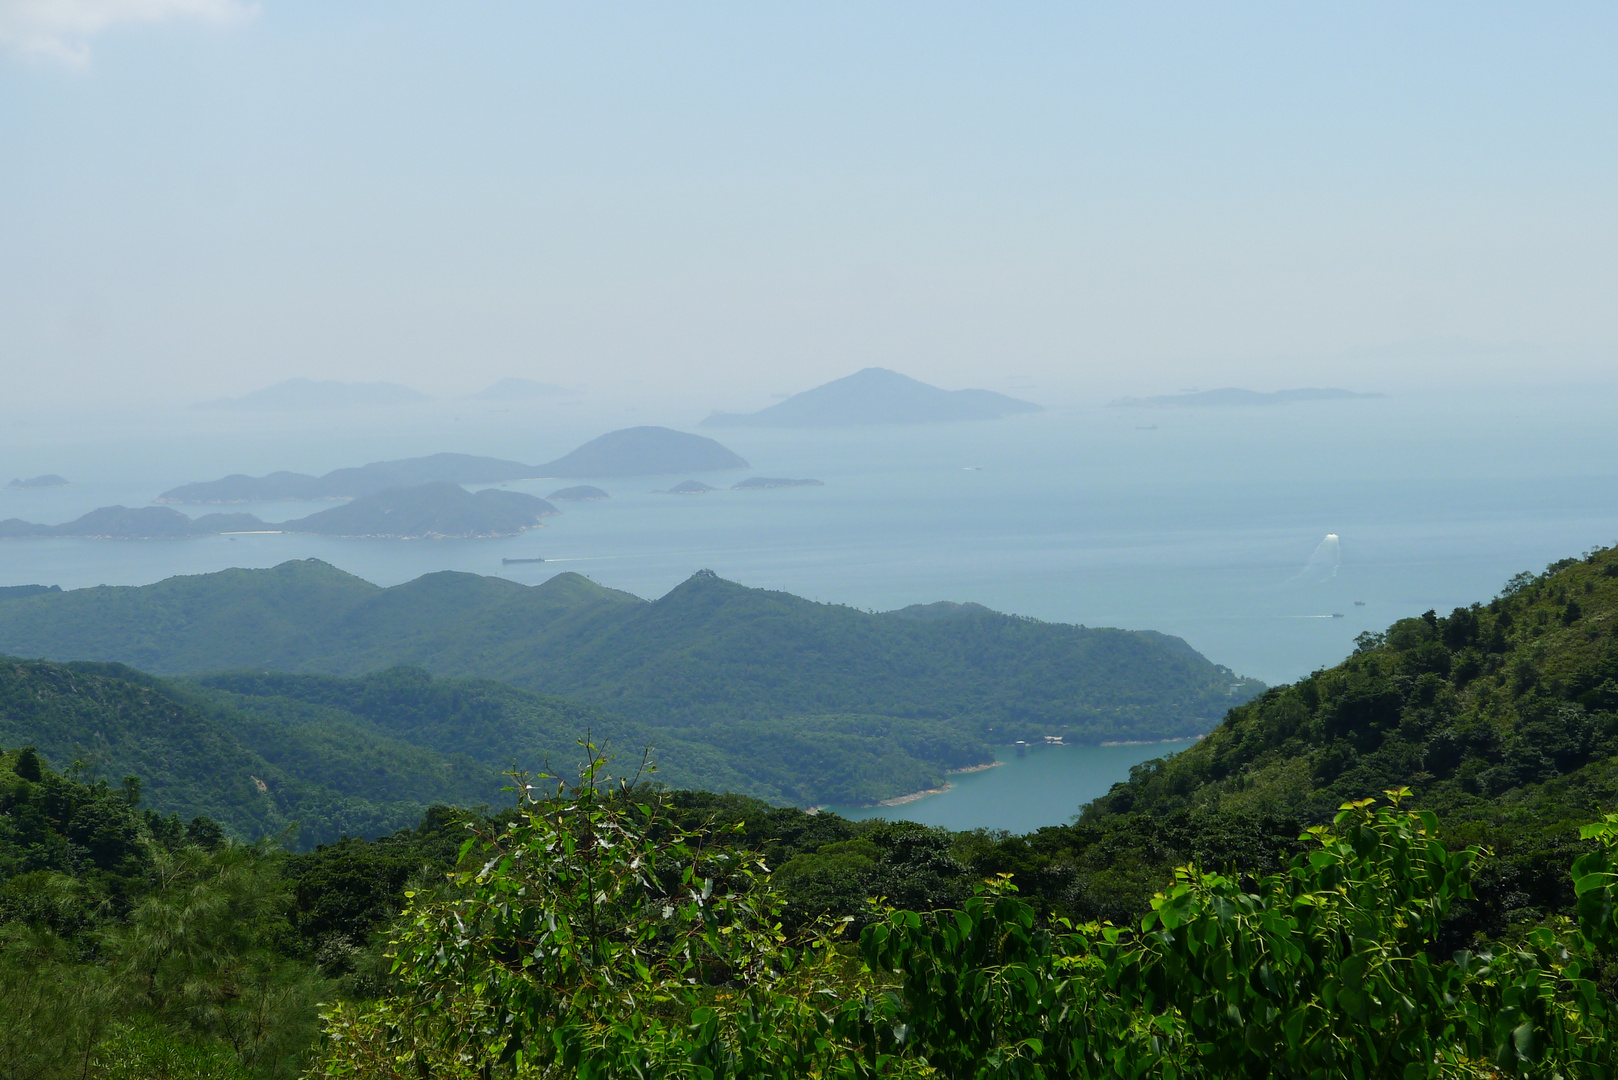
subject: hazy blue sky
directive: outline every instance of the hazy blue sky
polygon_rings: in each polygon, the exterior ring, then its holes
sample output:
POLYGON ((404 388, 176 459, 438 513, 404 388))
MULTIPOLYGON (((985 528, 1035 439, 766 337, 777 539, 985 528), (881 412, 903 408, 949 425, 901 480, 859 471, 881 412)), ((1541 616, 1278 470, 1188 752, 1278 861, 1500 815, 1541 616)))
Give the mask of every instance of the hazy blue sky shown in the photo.
POLYGON ((1403 387, 1458 379, 1586 381, 1612 369, 1618 337, 1618 9, 1610 5, 1392 4, 449 4, 200 0, 0 0, 0 363, 12 402, 78 395, 132 401, 236 394, 288 376, 392 379, 444 394, 516 374, 634 395, 703 394, 720 407, 752 406, 872 363, 950 386, 1030 387, 1029 396, 1070 401, 1196 385, 1403 387))

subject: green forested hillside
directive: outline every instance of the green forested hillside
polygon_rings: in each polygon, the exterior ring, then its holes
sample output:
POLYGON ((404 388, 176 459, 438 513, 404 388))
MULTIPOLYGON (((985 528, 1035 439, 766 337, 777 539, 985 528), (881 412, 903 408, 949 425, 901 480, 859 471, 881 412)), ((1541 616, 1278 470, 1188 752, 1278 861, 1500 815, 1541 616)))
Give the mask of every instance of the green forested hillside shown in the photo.
POLYGON ((691 1061, 720 1061, 725 1076, 1003 1076, 1009 1059, 1033 1076, 1117 1077, 1174 1078, 1610 1076, 1618 815, 1591 827, 1561 875, 1580 884, 1578 916, 1451 953, 1449 945, 1491 857, 1483 850, 1445 851, 1436 815, 1358 804, 1306 839, 1283 873, 1258 876, 1263 838, 1230 836, 1216 872, 1200 858, 1159 882, 1144 921, 1100 928, 1041 920, 1043 872, 1020 868, 1001 878, 1000 854, 1028 838, 957 835, 905 823, 853 822, 731 797, 576 787, 488 817, 434 807, 417 827, 371 842, 349 839, 292 857, 270 845, 233 845, 205 818, 186 823, 140 809, 137 785, 82 784, 48 769, 32 750, 0 752, 0 1076, 22 1080, 234 1080, 284 1078, 688 1075, 691 1061))
MULTIPOLYGON (((243 717, 298 730, 310 741, 328 730, 341 733, 363 728, 369 735, 443 755, 446 763, 457 760, 460 779, 482 784, 483 802, 497 801, 503 771, 512 767, 570 775, 577 765, 579 739, 587 735, 614 748, 619 770, 633 774, 645 750, 653 752, 657 781, 669 787, 737 792, 777 802, 858 804, 939 785, 946 771, 992 760, 992 749, 960 726, 946 721, 856 716, 822 716, 721 722, 693 727, 657 727, 625 720, 597 709, 484 680, 435 680, 421 669, 392 669, 357 679, 272 673, 229 673, 204 677, 185 685, 243 717)), ((331 740, 331 766, 315 766, 314 775, 324 780, 328 768, 363 773, 371 754, 344 753, 340 734, 331 740)), ((291 768, 307 746, 288 742, 284 750, 265 750, 291 768)), ((468 805, 448 783, 436 799, 468 805)))
MULTIPOLYGON (((289 1080, 304 1075, 316 1031, 318 1004, 342 992, 337 982, 369 935, 395 911, 407 883, 450 863, 466 832, 458 814, 439 807, 411 828, 374 843, 336 845, 295 857, 273 843, 235 844, 207 817, 183 820, 144 808, 141 783, 83 782, 54 770, 31 748, 0 749, 0 1077, 9 1080, 289 1080)), ((159 716, 138 692, 103 702, 146 720, 159 716)), ((110 683, 81 668, 71 678, 111 695, 110 683)), ((196 761, 198 782, 210 779, 206 759, 196 761)))
POLYGON ((297 823, 294 846, 305 847, 346 835, 371 836, 410 824, 435 802, 470 807, 509 804, 505 772, 512 767, 567 775, 576 767, 581 736, 615 748, 620 768, 633 775, 647 749, 657 761, 655 778, 666 786, 742 793, 781 804, 863 803, 940 785, 947 771, 992 759, 992 749, 969 731, 949 721, 844 715, 718 722, 694 727, 651 727, 587 706, 483 680, 436 680, 420 669, 392 669, 356 679, 257 672, 220 674, 193 681, 159 679, 120 665, 0 659, 0 747, 35 746, 51 763, 86 777, 141 776, 148 805, 164 813, 209 816, 245 840, 278 833, 297 823))
POLYGON ((1179 640, 1162 635, 1042 623, 963 605, 946 617, 918 619, 907 613, 873 614, 741 586, 702 571, 657 601, 646 602, 566 573, 533 588, 499 579, 445 571, 385 590, 311 559, 266 570, 234 570, 131 588, 106 587, 23 597, 0 603, 0 651, 49 658, 115 660, 164 675, 242 669, 359 675, 405 663, 445 675, 494 679, 599 705, 628 720, 666 726, 851 714, 962 721, 980 737, 1005 742, 1031 734, 1062 733, 1073 739, 1164 738, 1200 733, 1263 686, 1211 663, 1179 640))
POLYGON ((1554 564, 1544 575, 1518 575, 1493 602, 1400 620, 1383 633, 1361 635, 1357 651, 1340 665, 1267 693, 1232 712, 1208 739, 1163 765, 1149 770, 1093 807, 1091 816, 1135 810, 1163 813, 1183 808, 1276 809, 1318 819, 1349 797, 1408 783, 1424 801, 1447 810, 1496 805, 1519 806, 1550 793, 1582 802, 1612 795, 1608 764, 1618 752, 1618 552, 1607 550, 1554 564))
MULTIPOLYGON (((1118 1032, 1135 1032, 1137 1015, 1176 1033, 1130 1051, 1147 1076, 1275 1076, 1274 1055, 1331 1062, 1319 1075, 1341 1075, 1366 1052, 1406 1054, 1397 1076, 1540 1075, 1554 1045, 1563 1076, 1607 1076, 1618 920, 1611 903, 1618 821, 1581 830, 1618 806, 1618 552, 1602 551, 1515 579, 1495 602, 1398 621, 1341 664, 1238 707, 1195 749, 1142 767, 1073 823, 1019 836, 844 819, 737 796, 678 791, 529 806, 536 818, 601 829, 610 816, 660 815, 649 836, 701 836, 700 855, 769 891, 768 918, 799 934, 828 914, 851 921, 869 963, 887 934, 911 951, 847 992, 925 1012, 927 987, 1035 1033, 1038 1048, 993 1025, 957 1065, 1026 1050, 1061 1075, 1111 1075, 1099 1067, 1062 1071, 1052 1040, 1078 1036, 1059 1010, 1119 994, 1118 1032), (998 977, 1004 960, 1050 1005, 1019 1005, 1015 994, 956 994, 951 985, 998 977), (1337 807, 1400 786, 1412 788, 1399 810, 1337 807), (1052 917, 1114 920, 1113 931, 1067 930, 1052 917), (1321 1041, 1292 1039, 1288 1009, 1318 1029, 1321 1041), (920 912, 956 908, 936 916, 876 912, 872 895, 920 912), (1447 1046, 1451 1067, 1409 1070, 1434 1058, 1429 1035, 1447 1046), (1129 974, 1135 962, 1161 964, 1151 984, 1129 974), (1276 964, 1286 965, 1291 996, 1277 994, 1276 964), (1056 940, 1080 951, 1057 963, 1056 940), (878 994, 902 975, 905 995, 878 994)), ((419 1074, 423 1057, 400 1054, 398 1015, 437 950, 418 951, 394 967, 382 952, 426 927, 462 925, 418 916, 455 907, 503 874, 475 843, 455 883, 437 888, 472 826, 488 843, 522 815, 429 809, 418 826, 375 841, 348 839, 293 856, 223 845, 214 826, 140 811, 150 794, 188 782, 228 789, 229 770, 251 767, 296 791, 290 768, 301 755, 325 755, 309 775, 330 786, 405 783, 403 759, 370 776, 343 752, 368 740, 432 755, 417 768, 492 771, 493 745, 543 747, 532 693, 397 669, 358 679, 245 672, 168 682, 106 665, 9 662, 0 714, 97 732, 171 770, 164 783, 80 784, 13 747, 0 762, 0 1048, 58 1061, 38 1075, 68 1077, 85 1060, 142 1062, 145 1071, 88 1075, 283 1076, 308 1059, 313 1001, 341 1001, 324 1048, 333 1077, 357 1054, 385 1075, 397 1059, 419 1074), (141 934, 189 903, 199 921, 196 948, 162 951, 141 934), (112 995, 134 960, 155 955, 160 975, 112 995), (161 747, 161 732, 184 734, 197 750, 183 761, 161 747), (194 1064, 164 1072, 146 1066, 160 1052, 194 1064), (391 920, 416 896, 415 930, 391 920)), ((938 724, 823 715, 818 750, 880 735, 901 751, 938 757, 962 751, 938 724)), ((788 736, 761 723, 723 721, 659 732, 669 740, 711 735, 706 747, 802 774, 805 763, 780 757, 788 736)), ((936 1066, 970 1027, 943 1013, 912 1049, 936 1066)), ((478 1025, 450 1012, 452 1034, 497 1055, 478 1025)), ((553 703, 562 724, 605 718, 591 707, 553 703)), ((578 881, 537 856, 530 864, 538 883, 578 881)), ((431 1059, 434 1075, 479 1076, 477 1068, 431 1059)), ((224 812, 256 796, 235 786, 224 812)))
POLYGON ((1340 804, 1404 785, 1413 790, 1413 804, 1440 812, 1451 844, 1482 843, 1497 853, 1477 882, 1478 901, 1458 906, 1450 921, 1460 940, 1571 908, 1573 896, 1565 865, 1581 846, 1578 826, 1618 806, 1618 548, 1555 563, 1542 575, 1520 574, 1491 602, 1399 620, 1384 633, 1362 635, 1357 652, 1342 663, 1235 708, 1207 738, 1172 758, 1137 766, 1130 780, 1086 808, 1078 824, 1011 843, 1002 852, 1009 865, 1070 869, 1071 882, 1048 891, 1052 904, 1077 914, 1141 909, 1161 868, 1201 851, 1208 835, 1254 830, 1256 849, 1281 850, 1299 827, 1328 820, 1340 804))
POLYGON ((87 663, 61 664, 0 658, 0 748, 35 747, 51 764, 68 772, 118 783, 126 776, 138 776, 145 803, 159 812, 212 818, 243 839, 277 835, 297 824, 294 842, 309 845, 348 835, 373 835, 412 824, 431 803, 489 804, 499 800, 499 771, 390 739, 351 717, 329 715, 305 724, 228 709, 176 685, 118 665, 87 663))
MULTIPOLYGON (((1574 910, 1570 861, 1592 848, 1579 835, 1580 826, 1618 808, 1618 549, 1607 549, 1514 578, 1500 597, 1440 616, 1430 612, 1361 639, 1360 649, 1342 663, 1232 709, 1222 724, 1190 750, 1143 765, 1070 823, 1019 836, 959 832, 951 838, 937 895, 953 897, 985 874, 1006 873, 1043 914, 1129 923, 1140 918, 1174 866, 1190 863, 1252 875, 1276 872, 1308 846, 1299 835, 1308 826, 1329 822, 1341 804, 1408 785, 1411 804, 1439 813, 1449 845, 1483 845, 1493 852, 1473 883, 1474 897, 1455 904, 1445 922, 1444 950, 1574 910)), ((775 837, 791 840, 782 869, 798 902, 851 911, 856 895, 896 888, 884 868, 890 856, 887 839, 860 826, 732 802, 720 814, 744 821, 748 841, 770 851, 775 837), (868 835, 877 847, 849 846, 868 835)))

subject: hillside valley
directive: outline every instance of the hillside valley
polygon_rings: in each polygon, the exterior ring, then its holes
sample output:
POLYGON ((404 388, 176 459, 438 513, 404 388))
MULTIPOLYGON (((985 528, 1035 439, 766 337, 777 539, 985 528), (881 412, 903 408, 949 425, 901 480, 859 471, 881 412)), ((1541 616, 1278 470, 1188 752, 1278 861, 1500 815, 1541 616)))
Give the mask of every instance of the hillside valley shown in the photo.
POLYGON ((734 792, 773 804, 864 803, 938 785, 948 769, 969 767, 993 758, 989 747, 961 726, 945 721, 859 716, 826 716, 655 728, 590 706, 483 680, 435 679, 419 669, 394 669, 355 679, 259 672, 224 673, 193 680, 160 679, 118 664, 58 663, 0 658, 0 749, 29 746, 72 774, 112 780, 136 775, 147 805, 162 813, 209 817, 243 840, 291 832, 288 842, 304 848, 348 835, 373 836, 412 824, 433 804, 494 808, 510 804, 508 769, 572 776, 581 757, 578 740, 587 737, 612 750, 624 775, 634 776, 648 752, 656 769, 644 777, 672 787, 734 792))

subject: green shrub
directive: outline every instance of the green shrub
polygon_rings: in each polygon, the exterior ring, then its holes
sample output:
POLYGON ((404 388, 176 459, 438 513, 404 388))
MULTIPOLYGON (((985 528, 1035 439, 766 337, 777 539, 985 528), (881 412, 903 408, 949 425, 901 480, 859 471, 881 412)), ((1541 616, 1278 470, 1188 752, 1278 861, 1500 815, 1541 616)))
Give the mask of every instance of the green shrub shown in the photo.
MULTIPOLYGON (((1005 876, 989 881, 959 908, 925 912, 889 909, 863 931, 856 953, 826 931, 792 943, 776 921, 782 906, 760 865, 668 820, 665 807, 594 786, 595 761, 576 788, 529 801, 504 833, 467 842, 453 894, 424 897, 410 909, 394 949, 400 992, 375 1004, 328 1011, 322 1078, 489 1077, 874 1077, 1277 1078, 1520 1076, 1603 1078, 1614 1076, 1607 1001, 1595 984, 1596 965, 1618 942, 1618 814, 1584 832, 1600 846, 1575 862, 1580 920, 1537 927, 1508 948, 1438 956, 1437 944, 1452 906, 1468 899, 1485 850, 1445 848, 1435 814, 1403 809, 1404 790, 1344 805, 1332 824, 1307 831, 1313 849, 1253 884, 1188 865, 1152 901, 1152 912, 1136 925, 1041 923, 1005 876)), ((815 869, 872 857, 857 840, 808 856, 815 869)))

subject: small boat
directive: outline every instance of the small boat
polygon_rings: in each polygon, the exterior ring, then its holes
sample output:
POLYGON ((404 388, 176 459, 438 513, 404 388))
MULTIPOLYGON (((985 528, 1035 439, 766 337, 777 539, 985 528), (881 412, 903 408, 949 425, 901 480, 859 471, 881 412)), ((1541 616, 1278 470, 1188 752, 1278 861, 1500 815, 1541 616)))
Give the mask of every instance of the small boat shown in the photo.
POLYGON ((1345 615, 1342 613, 1332 613, 1331 617, 1335 619, 1345 618, 1345 615))
POLYGON ((1354 601, 1354 606, 1361 607, 1366 606, 1366 602, 1362 600, 1358 600, 1354 601))
POLYGON ((502 565, 541 563, 545 561, 542 557, 531 557, 527 558, 502 558, 502 565))

